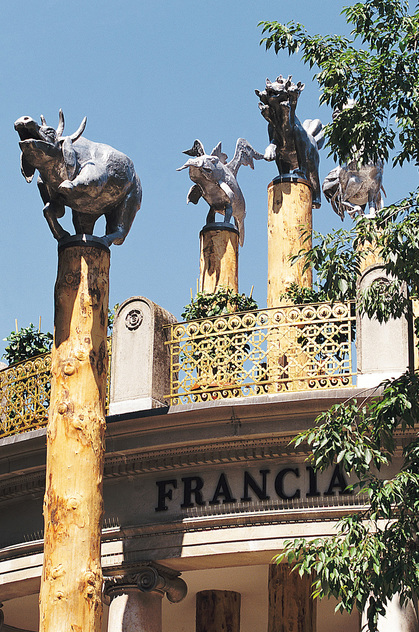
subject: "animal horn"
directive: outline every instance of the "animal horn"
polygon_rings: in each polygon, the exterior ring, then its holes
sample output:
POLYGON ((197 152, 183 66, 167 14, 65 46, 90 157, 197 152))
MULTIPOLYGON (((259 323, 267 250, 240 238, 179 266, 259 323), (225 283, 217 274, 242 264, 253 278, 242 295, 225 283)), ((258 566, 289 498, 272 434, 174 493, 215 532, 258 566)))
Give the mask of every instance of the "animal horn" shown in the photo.
POLYGON ((59 114, 59 123, 56 132, 58 138, 60 138, 62 136, 64 129, 64 125, 65 125, 63 112, 61 108, 60 107, 59 114))
POLYGON ((47 124, 44 116, 42 114, 40 117, 42 125, 47 126, 47 124))
POLYGON ((75 132, 69 137, 73 142, 77 140, 83 133, 85 129, 87 121, 87 117, 84 117, 79 127, 76 132, 75 132))

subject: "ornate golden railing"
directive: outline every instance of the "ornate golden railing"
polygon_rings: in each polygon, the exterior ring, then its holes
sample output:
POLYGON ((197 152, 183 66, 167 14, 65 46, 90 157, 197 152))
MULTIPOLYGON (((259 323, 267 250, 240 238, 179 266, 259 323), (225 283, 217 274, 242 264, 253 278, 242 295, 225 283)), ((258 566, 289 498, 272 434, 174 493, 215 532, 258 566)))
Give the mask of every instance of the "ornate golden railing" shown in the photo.
POLYGON ((352 343, 355 332, 354 305, 349 302, 330 304, 326 303, 274 308, 178 323, 168 326, 171 358, 171 390, 168 397, 173 405, 215 399, 252 396, 269 393, 343 387, 352 386, 355 374, 352 369, 352 343))
POLYGON ((43 426, 47 423, 48 410, 50 397, 50 382, 51 354, 47 353, 16 364, 0 371, 0 437, 18 433, 43 426))
MULTIPOLYGON (((50 397, 51 365, 51 354, 47 353, 10 366, 0 371, 0 438, 45 426, 47 422, 50 397)), ((108 411, 110 384, 110 370, 108 370, 106 405, 108 411)), ((110 337, 108 341, 109 363, 110 368, 111 349, 110 337)))

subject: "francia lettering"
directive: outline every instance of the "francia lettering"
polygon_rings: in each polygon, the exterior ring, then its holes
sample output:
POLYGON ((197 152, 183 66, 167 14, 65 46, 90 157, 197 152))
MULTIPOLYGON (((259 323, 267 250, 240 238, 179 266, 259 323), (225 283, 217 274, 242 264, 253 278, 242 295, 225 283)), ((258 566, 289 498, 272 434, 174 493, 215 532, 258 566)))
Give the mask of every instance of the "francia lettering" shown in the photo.
POLYGON ((174 490, 180 491, 179 495, 181 502, 179 506, 183 509, 207 505, 211 506, 230 503, 261 501, 278 498, 284 500, 293 500, 303 497, 310 498, 324 496, 333 496, 336 492, 340 495, 353 493, 347 489, 348 482, 342 469, 337 465, 327 479, 326 487, 323 491, 319 490, 318 476, 312 467, 306 466, 307 477, 306 488, 302 489, 301 482, 300 467, 286 467, 275 473, 268 469, 261 469, 257 475, 244 470, 240 492, 240 496, 237 489, 233 489, 226 473, 221 473, 215 485, 206 483, 203 476, 197 475, 156 481, 157 489, 157 503, 155 507, 156 512, 167 511, 174 502, 174 490), (275 496, 268 494, 268 482, 272 488, 272 482, 275 496))

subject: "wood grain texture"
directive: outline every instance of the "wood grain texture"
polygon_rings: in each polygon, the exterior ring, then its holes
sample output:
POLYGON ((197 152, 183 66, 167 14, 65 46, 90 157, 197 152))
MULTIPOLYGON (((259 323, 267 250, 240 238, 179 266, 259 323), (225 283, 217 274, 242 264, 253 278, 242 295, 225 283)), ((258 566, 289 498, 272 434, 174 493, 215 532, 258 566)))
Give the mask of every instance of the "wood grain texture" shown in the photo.
POLYGON ((58 271, 55 289, 55 324, 52 366, 51 399, 47 432, 47 472, 44 511, 45 530, 44 561, 40 597, 40 632, 101 632, 102 605, 101 601, 102 575, 100 560, 100 540, 103 509, 102 488, 104 453, 106 380, 108 363, 106 338, 108 313, 109 253, 92 246, 74 246, 62 250, 59 254, 58 271))
POLYGON ((240 632, 240 611, 241 597, 240 593, 234 591, 216 590, 199 591, 196 595, 196 632, 240 632))
POLYGON ((312 197, 310 185, 300 182, 271 182, 268 187, 268 286, 267 307, 275 307, 286 302, 281 296, 293 281, 302 287, 312 288, 312 272, 310 268, 303 273, 303 260, 293 265, 289 259, 291 255, 295 255, 302 249, 311 249, 311 238, 306 241, 302 231, 307 230, 311 236, 312 228, 312 197))
POLYGON ((201 292, 212 293, 216 291, 218 287, 231 288, 233 291, 238 292, 238 234, 227 230, 207 230, 200 233, 200 280, 199 287, 201 292))
POLYGON ((270 564, 269 569, 268 587, 269 597, 268 632, 316 632, 316 603, 311 597, 311 577, 304 576, 301 578, 297 572, 291 572, 290 566, 286 563, 270 564))

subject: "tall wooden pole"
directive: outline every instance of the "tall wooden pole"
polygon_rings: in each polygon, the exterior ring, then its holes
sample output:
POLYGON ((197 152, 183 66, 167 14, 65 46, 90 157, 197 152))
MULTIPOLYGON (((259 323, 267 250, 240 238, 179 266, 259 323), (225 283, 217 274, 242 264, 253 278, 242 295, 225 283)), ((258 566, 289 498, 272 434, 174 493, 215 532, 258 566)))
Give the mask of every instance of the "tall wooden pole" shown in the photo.
POLYGON ((40 598, 40 632, 100 632, 102 612, 101 596, 102 586, 102 574, 100 560, 100 540, 103 509, 102 488, 105 424, 105 401, 108 359, 107 354, 107 339, 108 299, 110 250, 94 237, 76 236, 67 239, 65 245, 59 248, 58 274, 55 289, 55 323, 52 368, 51 397, 47 435, 47 469, 44 505, 44 562, 40 598))
POLYGON ((268 632, 316 632, 316 602, 311 597, 311 587, 312 579, 306 576, 300 577, 297 571, 291 572, 290 566, 286 562, 278 565, 272 563, 269 567, 268 585, 269 599, 268 632))
POLYGON ((240 593, 234 591, 220 590, 206 590, 196 593, 196 632, 240 632, 240 613, 241 597, 240 593))
POLYGON ((200 234, 200 281, 199 288, 201 292, 210 293, 216 292, 219 287, 229 288, 238 293, 238 248, 239 238, 238 231, 233 225, 225 227, 225 223, 219 223, 220 228, 215 228, 218 224, 212 224, 203 228, 200 234))
MULTIPOLYGON (((277 177, 268 185, 268 273, 267 306, 273 308, 292 302, 283 298, 285 292, 293 282, 302 288, 312 288, 312 273, 311 268, 303 272, 304 261, 291 264, 290 257, 302 250, 309 250, 312 244, 312 193, 309 181, 291 174, 277 177)), ((301 367, 305 365, 305 355, 298 342, 298 330, 294 327, 281 326, 271 326, 268 336, 268 371, 269 379, 272 383, 269 388, 270 393, 284 390, 299 390, 298 378, 302 373, 301 367)))
POLYGON ((293 176, 280 176, 274 179, 268 186, 268 283, 267 306, 274 307, 285 303, 281 296, 294 281, 301 287, 312 288, 312 275, 311 268, 303 272, 304 261, 291 265, 290 256, 296 254, 302 249, 308 250, 311 246, 312 218, 312 197, 311 188, 308 182, 302 178, 298 178, 293 176), (309 235, 308 240, 304 235, 304 231, 309 235))

